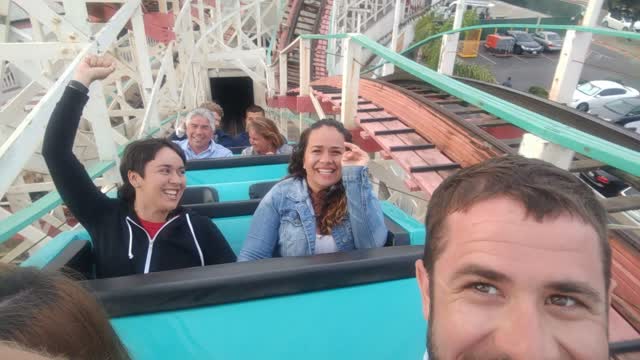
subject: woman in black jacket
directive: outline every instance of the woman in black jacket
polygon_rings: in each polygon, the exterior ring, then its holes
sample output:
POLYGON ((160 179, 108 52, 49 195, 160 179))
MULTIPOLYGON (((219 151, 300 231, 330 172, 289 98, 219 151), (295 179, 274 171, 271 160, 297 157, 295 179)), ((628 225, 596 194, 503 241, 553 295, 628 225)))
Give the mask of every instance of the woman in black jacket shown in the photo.
POLYGON ((98 190, 72 151, 73 143, 84 106, 88 99, 88 88, 92 81, 106 78, 115 68, 111 61, 93 56, 89 56, 81 62, 52 115, 45 134, 42 152, 56 187, 65 203, 91 236, 96 266, 96 274, 98 278, 121 276, 197 266, 234 262, 236 257, 222 234, 209 218, 192 213, 177 205, 185 189, 185 155, 177 145, 164 139, 151 139, 135 141, 129 144, 124 152, 120 167, 123 184, 118 191, 118 199, 111 199, 98 190))

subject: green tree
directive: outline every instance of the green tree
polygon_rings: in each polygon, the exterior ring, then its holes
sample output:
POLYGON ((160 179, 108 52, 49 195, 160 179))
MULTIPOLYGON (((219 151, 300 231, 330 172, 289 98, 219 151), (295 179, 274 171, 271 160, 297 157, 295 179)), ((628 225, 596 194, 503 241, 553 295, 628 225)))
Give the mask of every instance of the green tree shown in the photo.
MULTIPOLYGON (((419 19, 415 26, 415 35, 414 44, 434 35, 451 30, 453 27, 453 19, 449 19, 445 21, 439 19, 433 12, 429 12, 419 19)), ((482 81, 495 83, 495 78, 490 69, 482 65, 468 64, 460 62, 456 62, 454 66, 454 75, 464 77, 470 78, 482 81)), ((436 39, 429 42, 420 48, 420 60, 428 67, 434 70, 438 68, 440 53, 441 39, 436 39)), ((465 27, 479 24, 479 20, 475 10, 470 10, 465 12, 462 26, 465 27)), ((462 33, 460 39, 465 38, 462 33)))
POLYGON ((485 66, 476 64, 471 64, 459 62, 455 62, 453 74, 456 76, 468 78, 486 82, 491 83, 496 83, 495 77, 491 70, 485 66))
POLYGON ((545 88, 537 86, 531 86, 528 90, 528 92, 539 97, 546 98, 548 98, 548 92, 545 88))

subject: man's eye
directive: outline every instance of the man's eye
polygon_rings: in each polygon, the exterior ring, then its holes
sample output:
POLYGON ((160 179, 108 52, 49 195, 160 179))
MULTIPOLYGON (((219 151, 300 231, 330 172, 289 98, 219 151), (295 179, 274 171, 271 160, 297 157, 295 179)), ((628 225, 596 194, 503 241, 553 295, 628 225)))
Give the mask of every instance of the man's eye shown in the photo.
POLYGON ((547 303, 552 305, 564 307, 572 307, 580 304, 579 303, 576 299, 575 299, 571 297, 562 295, 553 295, 548 298, 547 303))
POLYGON ((498 292, 497 288, 491 285, 484 283, 475 283, 471 285, 471 289, 472 288, 477 291, 483 293, 490 295, 496 295, 498 292))

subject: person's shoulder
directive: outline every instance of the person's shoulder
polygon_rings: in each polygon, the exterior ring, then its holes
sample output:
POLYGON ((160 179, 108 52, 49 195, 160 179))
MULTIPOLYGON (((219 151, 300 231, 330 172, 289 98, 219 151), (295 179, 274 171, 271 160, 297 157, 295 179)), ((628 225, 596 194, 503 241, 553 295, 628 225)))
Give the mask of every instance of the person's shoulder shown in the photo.
POLYGON ((187 146, 186 145, 189 139, 185 138, 182 138, 184 139, 178 139, 172 140, 174 143, 181 147, 187 146))
POLYGON ((214 142, 214 144, 215 152, 220 153, 221 156, 232 156, 233 154, 231 150, 225 147, 224 146, 214 142))
POLYGON ((294 177, 287 177, 274 185, 269 193, 277 194, 281 194, 291 198, 295 200, 299 200, 303 197, 304 191, 304 186, 301 179, 294 177))
POLYGON ((241 155, 252 155, 253 153, 253 147, 251 146, 249 147, 248 147, 242 150, 241 155))

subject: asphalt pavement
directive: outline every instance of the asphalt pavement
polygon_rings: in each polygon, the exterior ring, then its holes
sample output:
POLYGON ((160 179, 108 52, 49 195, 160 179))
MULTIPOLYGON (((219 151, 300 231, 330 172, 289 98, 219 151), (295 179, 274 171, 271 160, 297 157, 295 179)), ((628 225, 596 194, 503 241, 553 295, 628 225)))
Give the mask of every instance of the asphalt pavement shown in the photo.
MULTIPOLYGON (((497 57, 487 51, 481 43, 478 58, 458 58, 459 61, 484 65, 489 67, 494 74, 498 83, 502 83, 510 76, 512 80, 513 88, 527 92, 530 86, 539 86, 549 90, 551 86, 559 56, 559 52, 550 53, 546 52, 538 56, 524 55, 514 55, 510 57, 497 57)), ((591 49, 588 55, 580 78, 587 81, 596 80, 610 80, 621 81, 627 86, 640 89, 640 59, 625 55, 608 47, 592 43, 591 49)))

